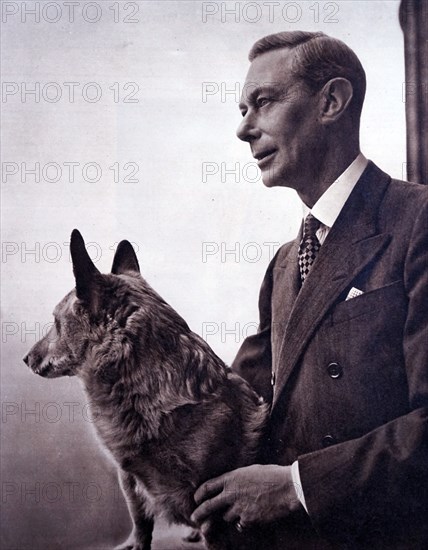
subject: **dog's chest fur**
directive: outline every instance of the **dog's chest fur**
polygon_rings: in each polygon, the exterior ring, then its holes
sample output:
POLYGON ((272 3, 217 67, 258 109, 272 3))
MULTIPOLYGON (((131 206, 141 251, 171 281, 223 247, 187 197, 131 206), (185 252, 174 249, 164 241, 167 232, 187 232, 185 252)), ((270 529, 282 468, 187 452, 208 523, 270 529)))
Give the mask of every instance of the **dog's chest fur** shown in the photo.
MULTIPOLYGON (((172 422, 168 416, 162 419, 158 411, 152 411, 148 400, 144 400, 144 415, 139 414, 136 402, 140 398, 130 386, 107 390, 106 386, 97 380, 85 385, 91 406, 92 415, 99 440, 119 468, 134 475, 137 483, 136 490, 141 497, 148 515, 158 516, 162 515, 170 521, 187 523, 193 503, 192 496, 198 485, 194 481, 190 484, 191 475, 176 456, 176 451, 170 442, 168 425, 172 422), (175 475, 170 475, 171 470, 175 475)), ((177 426, 175 433, 181 431, 177 426)))

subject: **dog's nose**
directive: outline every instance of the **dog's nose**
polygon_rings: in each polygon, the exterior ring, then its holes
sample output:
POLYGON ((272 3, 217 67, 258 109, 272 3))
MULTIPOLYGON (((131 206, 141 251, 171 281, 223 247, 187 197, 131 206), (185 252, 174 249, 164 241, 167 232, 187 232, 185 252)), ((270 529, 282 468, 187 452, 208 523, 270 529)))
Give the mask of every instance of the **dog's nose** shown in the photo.
POLYGON ((23 359, 24 362, 28 365, 29 365, 29 354, 27 354, 23 359))

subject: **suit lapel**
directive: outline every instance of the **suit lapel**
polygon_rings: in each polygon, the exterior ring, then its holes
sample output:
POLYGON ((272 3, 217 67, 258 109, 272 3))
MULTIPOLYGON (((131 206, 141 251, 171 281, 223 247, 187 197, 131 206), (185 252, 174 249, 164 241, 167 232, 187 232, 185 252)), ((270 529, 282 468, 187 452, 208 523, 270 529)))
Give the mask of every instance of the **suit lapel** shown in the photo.
MULTIPOLYGON (((286 301, 288 318, 285 322, 282 341, 278 346, 279 350, 274 361, 273 367, 276 371, 276 383, 274 389, 273 403, 274 407, 290 375, 318 325, 340 294, 346 289, 361 270, 381 252, 390 239, 390 235, 378 234, 376 225, 378 209, 390 178, 370 162, 354 189, 322 246, 315 262, 292 306, 288 303, 293 299, 293 283, 286 284, 287 289, 291 288, 290 299, 286 301)), ((293 263, 290 252, 294 250, 298 254, 295 246, 289 249, 288 266, 284 275, 293 276, 293 270, 298 269, 297 256, 293 263)))
POLYGON ((298 248, 301 237, 300 234, 296 239, 289 244, 286 256, 274 267, 274 280, 272 300, 272 366, 273 372, 277 373, 277 369, 280 349, 284 340, 285 333, 291 313, 294 307, 295 301, 300 289, 300 277, 299 268, 297 260, 298 248))

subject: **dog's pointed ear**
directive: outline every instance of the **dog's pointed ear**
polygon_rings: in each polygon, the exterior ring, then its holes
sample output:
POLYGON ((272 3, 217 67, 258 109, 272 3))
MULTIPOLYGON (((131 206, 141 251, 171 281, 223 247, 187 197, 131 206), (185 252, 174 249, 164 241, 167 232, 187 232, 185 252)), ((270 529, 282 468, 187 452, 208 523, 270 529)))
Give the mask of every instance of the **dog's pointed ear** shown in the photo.
POLYGON ((127 272, 134 272, 139 274, 140 270, 138 260, 136 255, 134 249, 129 241, 124 240, 119 243, 114 258, 111 272, 116 275, 118 275, 127 272))
POLYGON ((73 266, 73 270, 76 282, 76 296, 91 306, 95 301, 97 279, 100 273, 92 261, 86 249, 84 239, 78 230, 74 229, 71 235, 70 246, 70 250, 73 266))

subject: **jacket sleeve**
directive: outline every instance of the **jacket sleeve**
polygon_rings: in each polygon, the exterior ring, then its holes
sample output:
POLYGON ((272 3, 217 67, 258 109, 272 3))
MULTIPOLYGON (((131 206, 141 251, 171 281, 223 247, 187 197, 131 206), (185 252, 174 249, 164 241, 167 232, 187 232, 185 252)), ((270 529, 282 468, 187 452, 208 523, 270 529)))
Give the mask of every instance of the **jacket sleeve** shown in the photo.
POLYGON ((232 365, 232 369, 249 383, 257 393, 263 397, 267 403, 271 403, 272 399, 272 387, 271 383, 272 363, 271 338, 271 302, 273 282, 273 270, 279 251, 278 251, 270 263, 266 272, 261 288, 259 296, 259 311, 260 321, 257 333, 246 338, 240 348, 232 365))
POLYGON ((335 543, 345 544, 361 540, 370 540, 370 533, 384 533, 394 541, 403 539, 403 546, 388 545, 385 538, 385 548, 424 548, 420 541, 428 542, 428 291, 428 208, 424 207, 415 220, 404 267, 404 281, 408 302, 407 315, 404 327, 403 346, 409 398, 409 413, 399 417, 359 438, 308 454, 299 456, 298 460, 302 485, 309 514, 314 526, 321 536, 335 543))

